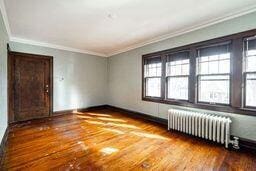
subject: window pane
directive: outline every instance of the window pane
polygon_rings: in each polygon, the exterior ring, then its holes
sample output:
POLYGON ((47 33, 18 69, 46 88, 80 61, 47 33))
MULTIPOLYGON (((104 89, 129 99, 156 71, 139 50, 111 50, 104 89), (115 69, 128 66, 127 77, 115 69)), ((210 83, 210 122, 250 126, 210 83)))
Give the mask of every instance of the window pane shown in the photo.
POLYGON ((170 75, 181 75, 181 65, 174 65, 176 66, 171 66, 171 71, 170 75))
POLYGON ((147 78, 146 81, 146 96, 156 97, 160 97, 161 95, 161 78, 147 78))
POLYGON ((212 74, 219 73, 218 68, 219 68, 218 65, 219 64, 218 61, 212 61, 210 62, 209 63, 209 73, 207 74, 212 74))
POLYGON ((256 71, 256 55, 254 56, 246 57, 246 72, 251 72, 256 71))
POLYGON ((219 55, 219 59, 222 60, 229 59, 230 57, 230 53, 225 53, 227 54, 221 54, 219 55))
POLYGON ((209 69, 209 63, 208 62, 204 62, 200 64, 199 69, 200 67, 199 72, 201 74, 208 74, 209 72, 208 73, 209 69))
POLYGON ((211 55, 213 56, 209 56, 209 61, 215 61, 219 60, 219 55, 211 55))
POLYGON ((179 99, 188 100, 188 77, 169 77, 168 80, 168 98, 173 99, 179 99))
POLYGON ((200 62, 205 62, 209 61, 209 57, 207 56, 203 56, 201 57, 200 58, 200 62))
POLYGON ((168 70, 166 74, 168 75, 168 76, 172 74, 173 75, 178 75, 178 71, 176 70, 178 70, 176 66, 171 66, 173 67, 169 66, 168 65, 167 70, 168 70))
POLYGON ((248 50, 247 52, 247 56, 255 56, 256 54, 256 50, 248 50))
POLYGON ((189 75, 189 64, 183 64, 182 67, 182 72, 181 70, 182 75, 189 75))
POLYGON ((145 77, 150 77, 161 76, 162 73, 161 68, 161 63, 155 63, 151 64, 148 64, 143 67, 145 67, 144 69, 145 73, 145 77))
POLYGON ((198 97, 199 102, 220 103, 225 104, 229 104, 229 96, 230 90, 229 92, 230 86, 229 76, 227 75, 223 76, 218 75, 216 76, 200 76, 199 79, 199 90, 198 95, 199 93, 199 99, 198 97))
POLYGON ((245 53, 246 51, 245 56, 245 72, 252 72, 256 71, 256 37, 254 36, 249 38, 248 38, 244 41, 245 53))
POLYGON ((206 47, 203 47, 199 48, 198 53, 199 51, 200 56, 212 56, 212 58, 216 57, 222 54, 225 54, 230 52, 230 43, 228 42, 224 42, 226 43, 217 44, 219 45, 214 45, 206 47))
POLYGON ((189 59, 184 59, 186 60, 180 60, 169 62, 166 63, 166 75, 168 76, 183 75, 189 75, 189 59))
POLYGON ((249 51, 256 50, 256 35, 251 37, 250 37, 246 39, 246 50, 249 51))
POLYGON ((219 61, 219 73, 229 73, 230 71, 230 60, 223 60, 219 61))
POLYGON ((217 74, 230 73, 230 53, 226 53, 222 54, 209 56, 202 56, 198 57, 198 61, 197 59, 198 65, 198 74, 217 74))
POLYGON ((256 107, 256 74, 247 74, 246 81, 246 106, 249 106, 256 107))

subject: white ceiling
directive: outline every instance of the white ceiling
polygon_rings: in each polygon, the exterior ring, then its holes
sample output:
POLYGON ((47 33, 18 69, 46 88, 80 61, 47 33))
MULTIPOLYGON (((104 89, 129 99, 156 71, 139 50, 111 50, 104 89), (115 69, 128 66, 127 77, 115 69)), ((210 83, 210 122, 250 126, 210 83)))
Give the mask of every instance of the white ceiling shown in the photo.
POLYGON ((256 9, 256 0, 157 0, 5 0, 5 10, 10 30, 10 34, 11 40, 15 41, 48 46, 87 53, 95 54, 103 56, 107 56, 121 52, 147 44, 151 42, 155 42, 172 36, 200 28, 218 22, 251 12, 256 9))

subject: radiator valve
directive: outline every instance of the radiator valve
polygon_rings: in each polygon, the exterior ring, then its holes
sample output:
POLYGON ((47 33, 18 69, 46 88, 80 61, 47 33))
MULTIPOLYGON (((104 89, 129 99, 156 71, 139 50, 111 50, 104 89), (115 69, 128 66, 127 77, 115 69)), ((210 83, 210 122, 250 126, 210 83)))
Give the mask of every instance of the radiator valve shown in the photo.
POLYGON ((240 149, 239 144, 239 138, 237 137, 233 137, 233 141, 232 139, 230 142, 233 146, 233 148, 237 150, 240 149))

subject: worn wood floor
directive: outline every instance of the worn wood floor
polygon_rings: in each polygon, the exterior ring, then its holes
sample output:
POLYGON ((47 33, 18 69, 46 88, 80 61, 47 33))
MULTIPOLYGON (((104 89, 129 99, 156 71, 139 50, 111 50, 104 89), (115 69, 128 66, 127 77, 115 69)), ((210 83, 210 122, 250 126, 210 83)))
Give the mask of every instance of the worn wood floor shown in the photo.
POLYGON ((169 132, 162 126, 144 120, 132 118, 117 112, 109 110, 98 110, 93 112, 77 113, 50 118, 25 122, 25 123, 14 125, 10 128, 6 152, 0 170, 31 170, 35 171, 48 170, 149 170, 243 170, 247 171, 252 170, 256 170, 256 155, 243 152, 228 151, 224 147, 182 134, 175 132, 169 132))

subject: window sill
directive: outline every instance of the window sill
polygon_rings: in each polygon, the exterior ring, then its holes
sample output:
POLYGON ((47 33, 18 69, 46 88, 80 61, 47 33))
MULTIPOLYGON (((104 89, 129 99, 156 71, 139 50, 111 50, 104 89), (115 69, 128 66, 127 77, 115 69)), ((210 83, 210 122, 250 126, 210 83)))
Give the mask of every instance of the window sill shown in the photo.
POLYGON ((245 115, 252 116, 256 116, 256 109, 240 108, 235 108, 230 106, 224 105, 226 106, 218 105, 214 105, 198 103, 193 103, 186 101, 181 101, 169 100, 150 98, 146 97, 142 97, 142 100, 145 101, 159 103, 167 104, 172 105, 182 106, 186 107, 190 107, 200 109, 210 110, 220 112, 224 112, 228 113, 245 115))

